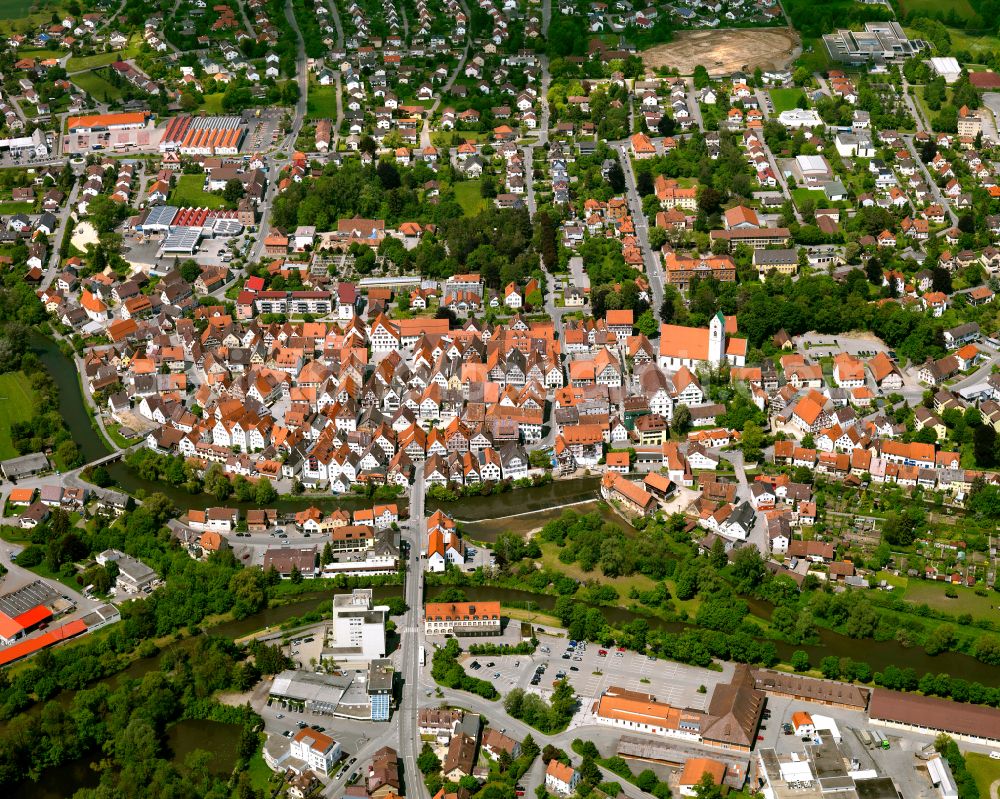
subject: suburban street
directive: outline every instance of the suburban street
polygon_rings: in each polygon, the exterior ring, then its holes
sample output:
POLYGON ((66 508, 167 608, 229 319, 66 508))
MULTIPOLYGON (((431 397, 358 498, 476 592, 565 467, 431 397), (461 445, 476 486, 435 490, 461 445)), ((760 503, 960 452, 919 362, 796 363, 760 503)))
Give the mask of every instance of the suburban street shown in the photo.
POLYGON ((614 143, 626 181, 626 197, 638 240, 643 254, 646 277, 650 285, 651 303, 654 315, 658 315, 664 294, 664 279, 663 268, 659 254, 651 249, 648 236, 648 223, 642 209, 642 199, 638 192, 634 171, 624 143, 614 143))

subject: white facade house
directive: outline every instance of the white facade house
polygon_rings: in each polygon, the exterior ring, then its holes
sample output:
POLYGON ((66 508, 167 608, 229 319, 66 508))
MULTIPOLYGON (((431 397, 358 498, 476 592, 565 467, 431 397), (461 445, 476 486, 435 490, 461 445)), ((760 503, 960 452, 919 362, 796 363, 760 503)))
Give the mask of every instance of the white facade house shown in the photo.
POLYGON ((546 789, 555 793, 568 796, 574 792, 579 780, 579 774, 571 767, 554 759, 549 762, 546 770, 545 783, 546 789))
POLYGON ((323 775, 328 775, 336 763, 341 759, 342 749, 341 744, 328 736, 312 728, 308 727, 298 732, 293 738, 290 747, 290 756, 307 763, 309 768, 323 775))

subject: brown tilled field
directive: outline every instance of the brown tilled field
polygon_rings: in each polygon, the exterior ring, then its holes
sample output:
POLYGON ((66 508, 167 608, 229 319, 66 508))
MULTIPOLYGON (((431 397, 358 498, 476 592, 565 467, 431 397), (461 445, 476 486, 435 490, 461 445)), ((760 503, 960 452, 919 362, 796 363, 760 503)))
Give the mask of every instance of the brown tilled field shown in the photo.
POLYGON ((699 63, 712 75, 728 74, 736 70, 777 69, 787 67, 800 45, 798 35, 790 28, 762 28, 755 29, 698 30, 678 32, 672 42, 655 46, 641 53, 646 67, 654 68, 664 66, 678 69, 681 74, 689 75, 699 63))

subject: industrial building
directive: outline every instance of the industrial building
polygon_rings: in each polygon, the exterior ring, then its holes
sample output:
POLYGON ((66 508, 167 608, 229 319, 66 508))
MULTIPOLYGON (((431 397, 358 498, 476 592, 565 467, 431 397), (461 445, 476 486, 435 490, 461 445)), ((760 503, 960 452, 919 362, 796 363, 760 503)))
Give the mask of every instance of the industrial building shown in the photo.
POLYGON ((150 115, 148 111, 102 114, 69 117, 67 124, 69 133, 89 133, 99 131, 113 131, 139 129, 145 127, 150 115))
POLYGON ((832 60, 846 64, 859 66, 867 64, 879 66, 894 61, 902 61, 917 55, 928 48, 928 43, 920 39, 909 39, 901 26, 896 22, 867 22, 863 31, 854 31, 842 29, 823 37, 824 44, 832 60))
POLYGON ((246 136, 247 129, 240 116, 193 117, 189 115, 179 115, 168 122, 159 145, 160 152, 177 151, 184 155, 217 156, 238 154, 246 136))

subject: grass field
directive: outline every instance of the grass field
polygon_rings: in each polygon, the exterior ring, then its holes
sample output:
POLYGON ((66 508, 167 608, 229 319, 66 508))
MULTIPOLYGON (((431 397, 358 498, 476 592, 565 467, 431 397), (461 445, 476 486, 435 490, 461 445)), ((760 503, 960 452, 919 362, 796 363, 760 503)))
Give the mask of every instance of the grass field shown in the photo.
POLYGON ((119 60, 124 60, 135 57, 139 51, 138 41, 134 38, 124 50, 85 56, 74 56, 68 59, 66 67, 67 71, 72 72, 83 70, 89 70, 99 67, 106 66, 119 60))
POLYGON ((0 0, 0 30, 10 32, 31 30, 44 22, 48 22, 52 13, 59 8, 59 3, 45 1, 37 3, 33 0, 0 0))
MULTIPOLYGON (((34 49, 19 49, 18 54, 19 58, 33 58, 37 59, 60 58, 65 55, 65 52, 54 48, 38 48, 34 49)), ((0 4, 4 1, 0 0, 0 4)))
POLYGON ((35 204, 32 202, 0 202, 0 214, 17 214, 22 213, 27 214, 35 212, 35 204))
POLYGON ((120 98, 121 94, 120 90, 97 72, 93 71, 88 71, 72 76, 71 81, 93 97, 95 100, 102 101, 106 98, 112 100, 120 98))
MULTIPOLYGON (((922 11, 931 13, 943 10, 941 0, 899 0, 900 11, 906 14, 918 11, 922 11)), ((972 19, 977 15, 968 0, 948 0, 947 10, 965 19, 972 19)))
POLYGON ((972 588, 961 586, 952 586, 958 594, 957 598, 945 597, 946 583, 921 580, 909 580, 905 588, 904 599, 915 604, 926 604, 934 609, 955 614, 970 613, 976 618, 985 618, 993 616, 996 612, 995 606, 998 602, 990 596, 977 596, 972 588))
POLYGON ((972 51, 981 50, 993 51, 1000 48, 1000 37, 995 36, 973 35, 961 30, 954 28, 948 28, 952 43, 953 49, 960 49, 972 51))
POLYGON ((12 423, 28 420, 32 416, 33 401, 34 395, 26 375, 22 372, 11 372, 0 376, 0 459, 7 459, 18 455, 11 442, 10 429, 12 423))
POLYGON ((170 194, 169 201, 172 205, 180 207, 203 207, 213 209, 223 208, 227 205, 221 196, 203 191, 204 176, 199 174, 180 175, 176 186, 170 194))
POLYGON ((310 83, 308 90, 306 119, 328 118, 335 122, 336 119, 336 85, 322 86, 310 83))
POLYGON ((824 207, 828 202, 825 193, 819 190, 804 188, 796 188, 791 191, 796 206, 801 206, 804 201, 808 199, 814 200, 818 207, 824 207))
POLYGON ((996 780, 1000 779, 1000 761, 991 759, 986 755, 980 753, 966 752, 965 757, 967 768, 974 778, 981 798, 986 799, 991 796, 990 786, 996 780))
POLYGON ((799 88, 779 88, 770 90, 769 94, 774 105, 775 113, 779 114, 784 111, 796 108, 799 100, 804 94, 799 88))
POLYGON ((218 93, 203 95, 204 101, 201 108, 209 114, 223 114, 222 102, 224 94, 220 92, 218 93))
MULTIPOLYGON (((453 136, 453 132, 449 131, 431 131, 431 141, 433 145, 442 148, 456 146, 453 136)), ((492 134, 488 132, 470 131, 459 131, 458 133, 460 140, 468 140, 477 143, 482 143, 487 142, 492 134)))
POLYGON ((485 206, 485 201, 480 194, 481 180, 459 182, 454 185, 456 200, 461 207, 466 216, 473 216, 479 213, 485 206))

